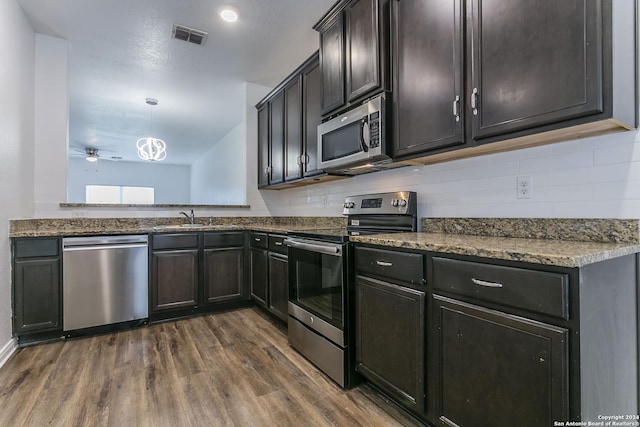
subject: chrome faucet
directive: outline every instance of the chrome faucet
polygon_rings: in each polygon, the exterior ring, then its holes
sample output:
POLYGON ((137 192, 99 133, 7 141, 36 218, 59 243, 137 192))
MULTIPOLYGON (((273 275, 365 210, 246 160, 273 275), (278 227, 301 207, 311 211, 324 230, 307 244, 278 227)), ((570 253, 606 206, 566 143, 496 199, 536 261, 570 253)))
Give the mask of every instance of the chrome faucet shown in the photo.
POLYGON ((180 214, 185 216, 189 221, 190 224, 195 224, 195 215, 193 209, 191 209, 190 214, 185 213, 187 212, 181 211, 180 214))

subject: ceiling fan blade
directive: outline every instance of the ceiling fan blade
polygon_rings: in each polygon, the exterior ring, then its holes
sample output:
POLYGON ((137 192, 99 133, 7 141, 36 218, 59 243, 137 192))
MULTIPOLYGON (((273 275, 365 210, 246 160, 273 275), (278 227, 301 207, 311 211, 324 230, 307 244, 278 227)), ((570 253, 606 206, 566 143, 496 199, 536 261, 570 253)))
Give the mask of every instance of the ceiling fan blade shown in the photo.
POLYGON ((118 156, 98 156, 100 160, 112 161, 116 162, 122 160, 122 157, 118 156))

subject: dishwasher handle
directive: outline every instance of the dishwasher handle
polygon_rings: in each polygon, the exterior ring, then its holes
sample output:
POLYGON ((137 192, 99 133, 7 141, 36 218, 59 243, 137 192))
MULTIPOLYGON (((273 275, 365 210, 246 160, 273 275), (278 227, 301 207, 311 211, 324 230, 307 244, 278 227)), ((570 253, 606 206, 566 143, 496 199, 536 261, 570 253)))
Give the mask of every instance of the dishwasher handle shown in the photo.
POLYGON ((125 244, 103 245, 74 246, 66 247, 63 248, 63 252, 83 251, 94 250, 101 250, 122 249, 147 248, 149 244, 143 243, 145 244, 125 244))
POLYGON ((103 236, 81 237, 71 237, 63 238, 63 247, 65 250, 70 247, 104 246, 135 244, 141 244, 148 245, 148 239, 147 235, 124 235, 122 236, 103 236))

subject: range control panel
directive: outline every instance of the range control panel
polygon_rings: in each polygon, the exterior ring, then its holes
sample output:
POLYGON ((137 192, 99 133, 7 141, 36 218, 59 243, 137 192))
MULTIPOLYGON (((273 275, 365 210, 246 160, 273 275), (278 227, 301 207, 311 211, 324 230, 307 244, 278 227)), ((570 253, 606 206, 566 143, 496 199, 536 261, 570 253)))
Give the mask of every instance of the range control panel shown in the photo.
POLYGON ((416 215, 417 211, 417 196, 415 192, 391 192, 387 193, 381 193, 352 196, 347 197, 343 205, 343 215, 381 214, 393 214, 416 215))

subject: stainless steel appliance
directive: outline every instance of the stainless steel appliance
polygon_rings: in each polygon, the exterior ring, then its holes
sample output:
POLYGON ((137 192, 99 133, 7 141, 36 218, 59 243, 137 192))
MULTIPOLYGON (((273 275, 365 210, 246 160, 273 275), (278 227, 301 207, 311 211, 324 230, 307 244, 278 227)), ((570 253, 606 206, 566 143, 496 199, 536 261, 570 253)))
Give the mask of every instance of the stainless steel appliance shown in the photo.
POLYGON ((360 106, 318 125, 318 156, 319 168, 331 174, 348 175, 355 175, 380 169, 382 165, 391 163, 391 157, 387 154, 386 139, 386 118, 385 97, 382 95, 371 99, 360 106))
POLYGON ((406 232, 417 231, 417 200, 415 192, 394 192, 346 197, 343 214, 348 215, 348 226, 344 229, 322 229, 289 231, 286 242, 288 250, 290 294, 288 326, 289 343, 342 387, 349 388, 360 382, 360 376, 355 371, 354 296, 353 249, 348 237, 352 235, 395 232, 406 232))
POLYGON ((148 318, 148 239, 146 235, 124 235, 122 236, 76 237, 63 239, 63 331, 69 331, 148 318))

